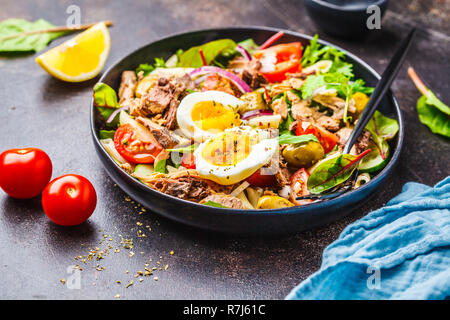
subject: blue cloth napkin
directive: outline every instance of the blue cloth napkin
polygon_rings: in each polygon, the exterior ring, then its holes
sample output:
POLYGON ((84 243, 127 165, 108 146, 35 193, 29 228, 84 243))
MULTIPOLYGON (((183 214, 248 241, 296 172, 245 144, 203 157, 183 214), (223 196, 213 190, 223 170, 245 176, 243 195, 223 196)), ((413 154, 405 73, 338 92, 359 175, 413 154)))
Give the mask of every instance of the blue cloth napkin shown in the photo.
POLYGON ((389 201, 386 206, 371 213, 345 228, 337 240, 325 249, 320 270, 294 288, 285 299, 443 299, 450 298, 450 176, 432 187, 412 182, 405 184, 401 194, 389 201))

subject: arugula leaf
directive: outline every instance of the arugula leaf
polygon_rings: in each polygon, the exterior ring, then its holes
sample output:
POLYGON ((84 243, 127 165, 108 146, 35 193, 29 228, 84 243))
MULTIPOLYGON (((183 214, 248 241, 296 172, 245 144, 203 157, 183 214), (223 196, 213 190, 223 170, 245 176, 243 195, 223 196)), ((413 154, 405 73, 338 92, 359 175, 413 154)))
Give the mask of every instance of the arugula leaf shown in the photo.
POLYGON ((318 142, 318 139, 312 134, 308 134, 296 136, 288 132, 286 133, 282 133, 279 137, 279 144, 293 144, 302 143, 310 141, 313 141, 318 142))
POLYGON ((228 208, 228 207, 216 202, 210 200, 202 204, 209 206, 221 208, 228 208))
POLYGON ((155 62, 152 66, 152 64, 144 63, 146 64, 140 64, 138 68, 136 70, 136 74, 137 74, 142 71, 143 72, 143 76, 147 76, 148 75, 154 70, 157 68, 166 68, 165 61, 161 58, 154 58, 155 62))
POLYGON ((316 194, 321 193, 343 183, 348 180, 348 179, 356 168, 363 157, 367 155, 371 150, 369 149, 357 156, 355 156, 348 154, 342 154, 324 161, 317 166, 311 174, 307 182, 307 188, 311 193, 316 194))
POLYGON ((424 94, 417 102, 417 111, 421 122, 430 128, 433 133, 441 135, 450 138, 450 119, 449 115, 443 112, 434 105, 427 103, 428 99, 424 94))
POLYGON ((154 171, 157 172, 162 173, 166 173, 166 159, 162 159, 158 161, 157 161, 154 166, 154 171))
POLYGON ((217 56, 222 53, 228 50, 235 50, 236 44, 233 40, 229 39, 221 39, 219 40, 215 40, 202 45, 193 47, 181 54, 179 58, 178 67, 188 67, 197 68, 203 66, 203 62, 200 55, 200 49, 202 50, 206 61, 209 66, 217 56))
POLYGON ((109 139, 114 139, 115 130, 101 130, 100 129, 99 134, 100 139, 106 139, 111 138, 109 139))
MULTIPOLYGON (((119 108, 120 106, 117 99, 117 95, 115 91, 111 87, 106 84, 99 82, 94 87, 94 106, 96 106, 100 112, 105 121, 109 118, 114 111, 114 109, 119 108)), ((117 116, 110 124, 106 123, 107 126, 113 127, 117 126, 118 122, 117 116)))
POLYGON ((34 22, 30 22, 23 19, 8 19, 0 22, 0 52, 38 52, 46 48, 51 41, 68 33, 67 31, 61 32, 54 32, 42 33, 12 37, 11 36, 21 33, 40 30, 43 30, 55 27, 53 24, 43 19, 39 19, 34 22))

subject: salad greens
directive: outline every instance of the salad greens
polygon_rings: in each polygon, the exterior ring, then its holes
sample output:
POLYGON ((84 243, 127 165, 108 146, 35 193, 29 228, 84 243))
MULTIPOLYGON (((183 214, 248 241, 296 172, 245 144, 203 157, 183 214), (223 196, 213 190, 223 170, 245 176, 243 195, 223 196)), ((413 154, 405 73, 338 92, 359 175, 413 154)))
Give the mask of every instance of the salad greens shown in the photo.
POLYGON ((221 208, 228 208, 228 207, 216 202, 209 200, 210 201, 206 201, 206 202, 202 204, 209 206, 221 208))
POLYGON ((146 63, 144 64, 140 64, 136 70, 136 74, 137 74, 142 71, 143 72, 143 76, 147 76, 148 75, 154 70, 157 68, 166 68, 166 66, 165 61, 161 58, 156 58, 153 60, 155 60, 154 64, 150 64, 146 63))
POLYGON ((311 141, 319 142, 317 138, 317 137, 312 134, 306 134, 297 136, 292 134, 289 132, 284 132, 286 133, 281 133, 279 136, 279 144, 292 144, 303 143, 311 141))
MULTIPOLYGON (((111 87, 106 84, 102 83, 97 83, 94 87, 94 105, 97 107, 105 121, 111 116, 115 109, 120 108, 118 101, 116 92, 111 87)), ((107 126, 113 127, 117 126, 118 122, 117 116, 111 123, 106 123, 107 126)))
POLYGON ((415 72, 413 68, 408 68, 408 74, 416 86, 422 94, 417 103, 417 111, 421 122, 430 128, 431 132, 450 138, 450 108, 441 101, 431 90, 426 87, 415 72))
POLYGON ((323 160, 312 172, 307 182, 307 187, 310 192, 314 194, 319 194, 341 184, 348 180, 348 179, 357 167, 359 162, 371 151, 366 149, 366 151, 357 156, 346 154, 340 154, 332 158, 323 160))
POLYGON ((182 67, 188 67, 197 68, 203 66, 203 62, 200 54, 200 50, 202 50, 206 61, 209 66, 218 55, 229 50, 235 50, 236 44, 233 40, 229 39, 221 39, 219 40, 215 40, 199 46, 192 47, 183 53, 179 56, 179 60, 177 66, 182 67))
POLYGON ((39 19, 33 22, 22 19, 8 19, 0 22, 0 52, 37 52, 45 49, 50 42, 55 39, 67 34, 67 31, 41 33, 11 37, 18 34, 32 31, 43 30, 55 27, 53 24, 43 19, 39 19))

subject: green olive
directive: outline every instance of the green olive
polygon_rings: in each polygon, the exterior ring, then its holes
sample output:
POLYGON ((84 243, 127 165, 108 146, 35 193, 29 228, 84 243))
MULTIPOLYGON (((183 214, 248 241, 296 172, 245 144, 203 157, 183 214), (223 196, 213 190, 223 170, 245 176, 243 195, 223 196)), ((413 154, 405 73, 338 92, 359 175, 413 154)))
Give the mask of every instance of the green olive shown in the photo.
POLYGON ((284 148, 282 154, 288 163, 293 166, 299 168, 307 168, 313 165, 318 161, 324 158, 324 150, 320 143, 314 141, 310 141, 306 143, 289 145, 284 148))
POLYGON ((254 91, 249 93, 248 93, 241 96, 240 99, 247 103, 241 106, 243 107, 240 107, 239 112, 242 114, 248 111, 256 110, 267 109, 267 106, 263 98, 262 92, 254 91))

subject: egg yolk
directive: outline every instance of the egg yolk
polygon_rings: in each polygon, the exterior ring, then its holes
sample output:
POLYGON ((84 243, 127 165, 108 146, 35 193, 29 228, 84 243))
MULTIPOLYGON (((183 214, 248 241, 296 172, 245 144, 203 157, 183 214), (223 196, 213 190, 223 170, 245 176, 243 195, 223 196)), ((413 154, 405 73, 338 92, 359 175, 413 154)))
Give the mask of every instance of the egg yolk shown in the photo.
POLYGON ((213 132, 220 132, 225 130, 225 129, 240 125, 240 118, 239 114, 234 112, 234 110, 230 107, 214 101, 202 101, 195 104, 191 112, 191 117, 195 125, 202 130, 213 132))
POLYGON ((250 153, 253 146, 259 142, 257 136, 251 136, 247 134, 227 133, 216 137, 207 144, 202 151, 202 158, 211 164, 218 166, 228 166, 235 165, 245 159, 250 153))

